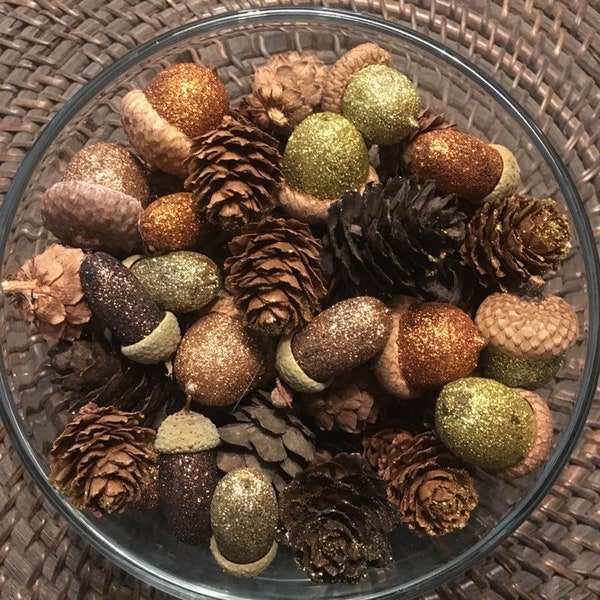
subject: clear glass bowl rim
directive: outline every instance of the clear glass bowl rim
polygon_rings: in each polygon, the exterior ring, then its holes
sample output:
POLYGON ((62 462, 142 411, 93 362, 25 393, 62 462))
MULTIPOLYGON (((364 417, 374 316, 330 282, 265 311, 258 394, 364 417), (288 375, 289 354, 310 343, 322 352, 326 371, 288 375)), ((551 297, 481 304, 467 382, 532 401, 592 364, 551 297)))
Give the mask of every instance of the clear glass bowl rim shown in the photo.
MULTIPOLYGON (((426 592, 462 573, 498 546, 523 523, 551 488, 569 459, 582 430, 593 400, 600 367, 600 345, 592 342, 598 340, 600 313, 600 266, 595 239, 584 206, 568 171, 557 153, 533 120, 515 100, 484 71, 459 54, 436 41, 401 24, 388 21, 375 15, 325 7, 286 7, 260 8, 230 12, 192 22, 162 34, 134 48, 85 85, 67 101, 43 130, 25 156, 12 181, 0 210, 0 253, 4 254, 17 208, 36 166, 55 137, 83 106, 120 75, 137 62, 150 57, 171 44, 225 27, 250 26, 254 23, 327 20, 331 23, 363 27, 366 31, 394 36, 434 56, 465 75, 502 106, 527 135, 547 164, 559 184, 566 201, 576 229, 587 276, 587 292, 589 311, 588 343, 585 362, 578 395, 569 420, 552 455, 540 473, 535 485, 510 513, 479 541, 443 566, 399 586, 394 586, 380 592, 362 594, 361 600, 408 597, 426 592)), ((47 465, 40 461, 31 447, 16 406, 13 401, 7 374, 3 363, 0 367, 0 415, 18 454, 37 486, 77 534, 117 565, 141 580, 167 593, 208 600, 215 598, 227 600, 233 597, 225 590, 219 593, 190 586, 178 578, 169 578, 155 571, 155 566, 140 561, 93 527, 92 523, 71 506, 47 481, 47 465)))

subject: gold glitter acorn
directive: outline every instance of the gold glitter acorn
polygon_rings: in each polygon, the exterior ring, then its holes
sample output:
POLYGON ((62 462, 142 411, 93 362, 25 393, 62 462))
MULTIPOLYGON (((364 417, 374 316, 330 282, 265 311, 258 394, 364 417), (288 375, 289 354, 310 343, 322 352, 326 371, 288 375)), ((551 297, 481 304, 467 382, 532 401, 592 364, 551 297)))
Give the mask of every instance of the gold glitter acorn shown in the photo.
POLYGON ((501 154, 494 148, 475 137, 451 128, 427 132, 417 137, 405 151, 404 158, 409 174, 421 181, 434 180, 438 193, 454 193, 461 198, 478 203, 494 191, 501 178, 504 164, 501 154))
POLYGON ((440 388, 449 382, 466 376, 474 371, 480 352, 485 344, 485 340, 469 316, 463 311, 454 305, 436 302, 426 302, 411 305, 400 317, 397 341, 398 359, 402 373, 410 387, 426 390, 440 388))
POLYGON ((343 193, 356 190, 366 181, 369 170, 369 157, 363 137, 352 123, 340 115, 332 113, 318 113, 308 117, 297 126, 287 142, 282 161, 282 168, 286 184, 295 190, 310 194, 320 199, 338 199, 343 193))
POLYGON ((142 158, 150 165, 165 172, 184 178, 187 174, 182 162, 188 156, 191 146, 191 139, 206 132, 219 125, 223 117, 229 111, 229 102, 227 92, 215 70, 196 63, 181 63, 167 68, 156 75, 144 90, 132 90, 122 99, 121 116, 123 128, 131 144, 142 158))
POLYGON ((374 357, 383 347, 391 331, 392 321, 388 310, 382 302, 375 298, 364 296, 341 301, 320 313, 309 323, 291 336, 282 338, 277 349, 277 369, 281 377, 294 389, 305 392, 316 392, 325 389, 335 377, 349 372, 374 357))
POLYGON ((453 381, 445 386, 441 391, 436 402, 435 417, 435 430, 442 442, 459 458, 469 464, 493 472, 503 471, 516 464, 526 456, 534 444, 535 434, 535 421, 533 411, 528 402, 516 391, 494 380, 476 377, 468 377, 453 381))
POLYGON ((241 320, 219 313, 209 313, 195 322, 185 334, 178 348, 174 362, 174 371, 177 382, 184 391, 193 401, 210 406, 224 406, 232 404, 241 399, 245 394, 261 384, 263 380, 273 370, 270 364, 272 354, 265 340, 259 335, 248 330, 241 320))
POLYGON ((208 539, 211 533, 210 518, 210 503, 219 478, 216 462, 216 448, 221 441, 216 426, 204 416, 185 409, 167 417, 158 429, 154 446, 159 455, 158 502, 168 530, 179 539, 187 543, 196 544, 208 539))
POLYGON ((206 256, 200 253, 182 250, 152 257, 133 257, 125 263, 161 309, 177 313, 186 313, 199 310, 215 298, 221 288, 221 278, 219 270, 216 264, 206 256))
POLYGON ((139 217, 139 230, 144 241, 151 250, 158 252, 170 252, 180 250, 196 250, 209 235, 211 228, 198 211, 191 193, 185 192, 179 192, 158 198, 146 207, 139 217))
POLYGON ((138 220, 148 196, 148 186, 142 165, 133 155, 120 145, 113 143, 99 142, 85 146, 71 158, 61 180, 50 187, 42 197, 41 211, 46 227, 65 244, 89 250, 102 250, 118 256, 141 249, 142 242, 138 229, 138 220))
POLYGON ((379 64, 365 67, 353 76, 348 83, 342 99, 342 114, 351 121, 369 142, 381 145, 390 145, 401 141, 413 129, 418 125, 417 119, 420 109, 420 98, 412 82, 403 74, 391 67, 379 64))
MULTIPOLYGON (((220 556, 233 565, 246 565, 260 563, 263 568, 269 565, 262 559, 268 555, 272 560, 277 546, 275 539, 278 520, 278 505, 275 490, 266 476, 259 469, 239 468, 225 475, 217 485, 211 504, 211 521, 214 543, 210 547, 221 567, 228 564, 218 560, 220 556)), ((246 575, 247 571, 240 571, 236 569, 233 575, 246 575)))

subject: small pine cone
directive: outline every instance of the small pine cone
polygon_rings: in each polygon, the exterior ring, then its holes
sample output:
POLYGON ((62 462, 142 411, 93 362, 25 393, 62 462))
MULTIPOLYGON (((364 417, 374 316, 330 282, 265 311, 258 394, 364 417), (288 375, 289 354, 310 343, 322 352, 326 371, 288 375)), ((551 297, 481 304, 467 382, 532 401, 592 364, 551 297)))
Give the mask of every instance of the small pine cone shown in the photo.
POLYGON ((57 490, 63 493, 76 508, 91 510, 95 516, 122 511, 126 508, 143 502, 144 490, 152 484, 157 457, 153 446, 156 434, 153 429, 143 427, 141 413, 120 411, 110 407, 100 407, 93 403, 89 403, 82 408, 53 443, 49 458, 50 482, 57 490))
POLYGON ((568 254, 571 247, 568 216, 560 211, 555 201, 551 199, 540 199, 518 195, 513 196, 494 199, 484 203, 468 222, 466 234, 461 250, 464 260, 479 272, 482 283, 496 287, 504 291, 515 289, 531 277, 552 274, 568 254))
POLYGON ((277 490, 281 491, 290 480, 305 468, 313 460, 315 453, 314 434, 290 408, 275 408, 272 404, 268 393, 264 391, 256 391, 250 397, 250 403, 240 406, 228 416, 228 422, 219 428, 221 443, 217 450, 217 467, 225 473, 244 467, 260 469, 269 477, 277 490))
POLYGON ((98 332, 93 332, 90 338, 77 340, 71 344, 60 344, 49 350, 49 365, 57 373, 52 381, 60 386, 61 393, 69 411, 75 411, 90 401, 99 406, 111 406, 126 412, 135 411, 143 414, 142 425, 156 428, 167 415, 179 409, 184 404, 184 395, 177 387, 174 381, 154 366, 150 367, 128 360, 120 351, 120 346, 115 339, 109 340, 98 332))
POLYGON ((387 483, 387 496, 389 501, 398 507, 401 522, 420 535, 439 536, 461 529, 465 526, 478 502, 478 496, 471 476, 449 452, 432 430, 413 436, 406 432, 399 432, 389 445, 387 451, 379 460, 379 474, 387 483))
POLYGON ((312 417, 319 428, 328 431, 335 429, 354 434, 364 431, 367 426, 377 420, 379 408, 376 396, 376 390, 373 384, 374 378, 369 367, 359 367, 347 376, 339 378, 329 387, 319 394, 306 395, 303 401, 304 408, 312 417))
POLYGON ((273 336, 286 334, 310 321, 319 308, 327 292, 320 262, 321 243, 313 237, 307 225, 293 219, 266 218, 257 224, 251 224, 229 243, 230 257, 225 261, 224 268, 226 274, 225 287, 235 298, 236 306, 244 312, 249 326, 273 336))
POLYGON ((317 56, 291 51, 272 56, 266 63, 257 68, 252 78, 252 92, 245 99, 244 111, 258 127, 272 134, 287 135, 303 120, 311 115, 321 100, 322 89, 329 69, 317 56))
POLYGON ((26 261, 17 272, 15 279, 2 282, 2 291, 7 295, 14 295, 13 302, 23 320, 34 323, 45 339, 49 341, 61 339, 71 341, 79 337, 83 326, 91 319, 91 312, 84 298, 79 277, 79 268, 86 255, 79 249, 67 248, 59 244, 54 244, 41 253, 26 261))
POLYGON ((363 440, 363 456, 375 470, 379 471, 380 465, 383 458, 386 455, 390 445, 398 433, 395 429, 383 429, 369 436, 366 436, 363 440))
POLYGON ((200 212, 205 214, 207 221, 227 231, 237 231, 249 223, 258 221, 275 207, 278 184, 282 178, 277 140, 241 117, 239 120, 227 114, 219 127, 200 136, 193 141, 191 153, 185 163, 189 174, 185 182, 186 189, 191 192, 200 212))
POLYGON ((357 583, 366 576, 368 566, 380 566, 391 559, 391 548, 387 536, 397 525, 397 516, 393 508, 386 500, 383 483, 359 454, 349 454, 341 453, 328 460, 314 464, 297 476, 284 490, 280 497, 280 518, 285 531, 285 541, 292 549, 296 563, 314 581, 357 583))

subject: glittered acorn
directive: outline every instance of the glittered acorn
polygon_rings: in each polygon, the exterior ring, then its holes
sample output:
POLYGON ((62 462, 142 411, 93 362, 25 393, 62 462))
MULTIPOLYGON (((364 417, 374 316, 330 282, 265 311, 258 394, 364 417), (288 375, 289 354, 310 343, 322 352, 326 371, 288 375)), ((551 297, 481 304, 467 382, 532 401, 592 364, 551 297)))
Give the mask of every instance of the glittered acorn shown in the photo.
POLYGON ((264 570, 272 561, 277 552, 276 531, 279 518, 277 498, 273 487, 267 477, 259 469, 241 468, 227 473, 219 482, 212 497, 210 514, 213 534, 210 546, 215 560, 227 573, 240 577, 254 577, 264 570))
POLYGON ((536 429, 533 410, 525 398, 515 390, 494 380, 477 377, 468 377, 456 380, 444 386, 437 399, 435 413, 435 429, 438 436, 451 452, 466 463, 491 472, 500 472, 514 466, 526 457, 534 444, 536 429))
POLYGON ((131 144, 137 152, 150 166, 184 179, 188 174, 182 162, 189 155, 192 139, 218 126, 229 109, 229 101, 226 89, 215 70, 196 63, 181 63, 169 67, 158 73, 143 90, 137 89, 127 93, 121 103, 121 117, 123 128, 131 144))
POLYGON ((221 277, 217 265, 208 257, 200 253, 182 250, 161 255, 153 256, 134 256, 126 259, 125 264, 136 277, 161 309, 175 313, 186 313, 199 310, 215 298, 221 288, 221 277))
POLYGON ((389 311, 382 302, 375 298, 364 296, 341 301, 320 313, 308 324, 291 335, 281 339, 277 350, 276 365, 279 375, 293 389, 303 392, 318 392, 329 386, 335 377, 347 373, 368 361, 381 351, 391 331, 392 321, 389 311))
POLYGON ((158 429, 154 446, 159 455, 158 502, 168 530, 180 540, 190 544, 197 544, 208 540, 211 534, 210 513, 210 504, 219 479, 216 463, 216 448, 220 442, 217 428, 207 417, 191 411, 186 408, 167 417, 158 429))
POLYGON ((148 196, 148 187, 145 173, 139 160, 117 143, 97 142, 86 146, 72 156, 60 181, 48 188, 42 197, 41 210, 46 227, 64 244, 89 250, 102 250, 116 255, 129 254, 142 248, 142 241, 138 229, 138 220, 148 196))
POLYGON ((172 313, 161 310, 136 277, 118 260, 103 252, 96 252, 88 255, 81 264, 79 275, 85 297, 92 312, 99 317, 121 342, 121 351, 128 359, 145 364, 154 364, 168 360, 175 351, 180 341, 180 331, 178 321, 172 313))

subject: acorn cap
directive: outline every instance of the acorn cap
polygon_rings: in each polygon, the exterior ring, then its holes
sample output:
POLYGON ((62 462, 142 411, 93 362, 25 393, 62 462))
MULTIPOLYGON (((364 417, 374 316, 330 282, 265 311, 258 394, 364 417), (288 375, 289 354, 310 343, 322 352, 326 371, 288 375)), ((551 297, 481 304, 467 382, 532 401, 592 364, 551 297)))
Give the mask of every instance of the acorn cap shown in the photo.
POLYGON ((46 227, 64 244, 91 250, 103 250, 112 254, 132 253, 142 248, 142 241, 138 228, 138 220, 142 210, 142 205, 139 199, 124 193, 110 189, 106 186, 75 180, 56 182, 43 194, 41 209, 46 227))
POLYGON ((337 113, 341 112, 342 97, 351 78, 364 67, 374 64, 381 64, 392 66, 391 54, 370 41, 356 46, 342 55, 330 69, 324 84, 321 102, 322 110, 337 113))
POLYGON ((132 146, 142 158, 151 166, 167 173, 183 178, 187 177, 187 170, 182 162, 190 155, 191 147, 191 139, 185 134, 162 118, 156 111, 147 99, 142 90, 132 90, 126 94, 121 103, 121 117, 123 128, 132 146))
POLYGON ((267 568, 276 556, 278 549, 278 544, 274 541, 268 552, 260 559, 254 562, 245 564, 235 563, 229 560, 222 555, 213 536, 210 541, 210 549, 217 563, 223 570, 229 574, 237 577, 248 578, 255 577, 267 568))
POLYGON ((496 474, 499 477, 503 479, 514 479, 526 475, 534 470, 548 458, 553 440, 553 419, 551 410, 545 400, 537 394, 531 391, 518 388, 513 388, 527 400, 533 410, 535 427, 535 436, 533 444, 527 455, 520 461, 514 465, 496 474))
POLYGON ((154 445, 155 450, 162 454, 194 453, 212 449, 220 445, 220 437, 216 426, 205 416, 195 412, 184 409, 166 417, 158 429, 154 445))
POLYGON ((503 169, 499 180, 490 194, 483 198, 482 203, 486 201, 509 196, 515 193, 521 185, 521 174, 519 165, 514 155, 509 149, 504 146, 495 144, 490 144, 491 147, 498 151, 503 161, 503 169))
POLYGON ((282 337, 277 348, 276 357, 276 368, 281 378, 293 389, 300 392, 309 393, 314 393, 322 391, 331 385, 333 379, 323 382, 317 381, 311 378, 301 369, 293 355, 291 342, 293 335, 282 337))
POLYGON ((179 326, 176 316, 169 312, 166 312, 164 318, 154 330, 148 335, 136 343, 121 347, 121 352, 129 359, 142 364, 156 364, 168 360, 176 350, 181 339, 181 335, 179 326))

